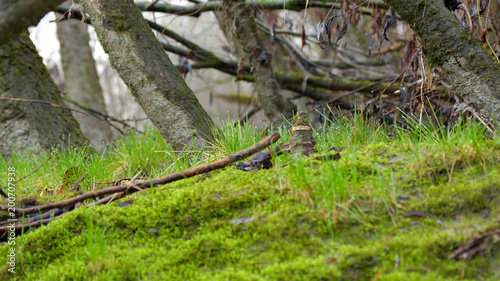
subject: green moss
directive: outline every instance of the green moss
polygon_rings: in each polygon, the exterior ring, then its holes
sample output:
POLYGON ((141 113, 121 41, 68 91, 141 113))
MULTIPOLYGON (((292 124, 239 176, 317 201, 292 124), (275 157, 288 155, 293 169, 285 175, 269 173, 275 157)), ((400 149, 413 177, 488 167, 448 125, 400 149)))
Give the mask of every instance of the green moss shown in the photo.
POLYGON ((467 172, 458 174, 452 179, 450 183, 433 185, 427 187, 424 196, 423 204, 421 204, 420 208, 427 210, 434 215, 440 216, 453 217, 463 213, 480 213, 482 210, 488 212, 498 204, 498 194, 500 194, 499 178, 499 171, 495 170, 485 175, 475 175, 467 172))
MULTIPOLYGON (((293 196, 291 191, 280 191, 270 187, 278 181, 274 172, 245 173, 229 170, 217 174, 201 183, 187 182, 169 185, 167 189, 133 196, 134 205, 120 209, 114 205, 95 208, 91 210, 80 209, 45 227, 19 238, 20 248, 19 259, 25 270, 19 270, 18 277, 27 280, 48 280, 52 278, 83 279, 90 277, 100 280, 112 279, 133 280, 137 278, 150 280, 157 279, 226 280, 231 277, 246 280, 317 280, 334 278, 340 280, 369 279, 382 271, 383 280, 398 280, 397 278, 418 278, 430 275, 440 280, 454 280, 464 263, 447 261, 445 256, 465 236, 457 236, 461 231, 441 231, 434 233, 434 229, 442 225, 415 221, 416 225, 406 225, 402 222, 400 228, 390 228, 384 235, 374 232, 367 237, 359 234, 358 226, 334 229, 332 235, 321 226, 322 210, 312 210, 305 203, 293 196), (89 218, 105 235, 105 246, 96 262, 92 263, 88 255, 86 222, 89 218), (254 219, 250 222, 234 225, 230 221, 242 217, 254 219), (396 255, 400 256, 399 261, 404 260, 404 267, 393 269, 396 255), (424 238, 416 233, 429 233, 424 238)), ((462 189, 454 188, 439 196, 455 204, 469 201, 460 197, 462 189)), ((437 199, 421 205, 433 210, 441 208, 437 199)), ((477 227, 487 222, 475 221, 452 226, 464 228, 471 222, 477 227)))
MULTIPOLYGON (((500 150, 495 141, 487 141, 472 131, 435 139, 431 142, 419 141, 392 141, 351 146, 343 150, 340 161, 319 161, 313 158, 296 159, 285 167, 262 171, 242 172, 233 168, 212 172, 210 176, 184 180, 130 195, 126 200, 133 200, 133 204, 126 207, 116 207, 117 203, 85 209, 79 208, 61 219, 16 238, 18 280, 238 280, 495 280, 500 273, 498 261, 499 245, 492 243, 491 249, 467 262, 447 259, 451 252, 474 236, 499 227, 500 209, 498 199, 500 188, 500 170, 497 166, 500 150), (409 211, 419 211, 427 214, 427 218, 402 215, 409 211)), ((6 255, 1 254, 0 280, 9 277, 5 261, 6 255)), ((6 254, 8 245, 2 245, 0 251, 6 254)))
POLYGON ((123 23, 119 22, 115 25, 115 30, 118 31, 124 31, 128 29, 123 23))
POLYGON ((430 66, 440 66, 442 63, 439 58, 436 55, 432 55, 432 54, 427 57, 427 61, 430 66))

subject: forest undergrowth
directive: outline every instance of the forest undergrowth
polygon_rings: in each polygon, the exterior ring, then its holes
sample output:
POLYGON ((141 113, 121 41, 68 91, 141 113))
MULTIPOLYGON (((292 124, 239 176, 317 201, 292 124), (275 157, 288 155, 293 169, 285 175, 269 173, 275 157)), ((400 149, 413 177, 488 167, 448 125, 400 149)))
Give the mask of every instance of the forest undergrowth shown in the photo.
MULTIPOLYGON (((5 243, 0 247, 1 255, 0 279, 33 280, 358 280, 498 280, 500 276, 500 210, 499 203, 500 181, 500 140, 480 124, 463 122, 450 127, 426 125, 406 120, 409 126, 405 128, 380 125, 358 116, 352 119, 339 118, 331 125, 318 128, 313 132, 318 152, 307 157, 283 155, 272 157, 273 169, 242 171, 231 167, 141 191, 105 205, 76 209, 61 218, 17 236, 15 241, 16 275, 8 271, 7 254, 12 246, 5 243), (324 157, 333 146, 340 154, 340 160, 324 157)), ((270 134, 245 123, 234 126, 231 120, 217 130, 217 141, 204 151, 173 151, 153 128, 144 134, 130 133, 117 141, 102 154, 86 149, 57 150, 39 155, 13 155, 9 161, 0 158, 1 186, 7 186, 7 168, 15 168, 17 179, 30 175, 16 183, 16 207, 25 207, 64 200, 83 193, 122 183, 136 182, 180 171, 217 160, 251 146, 270 134)), ((281 143, 292 140, 288 127, 277 127, 281 143)), ((86 200, 81 206, 92 204, 93 200, 86 200)), ((2 221, 6 221, 6 212, 1 212, 2 221)))

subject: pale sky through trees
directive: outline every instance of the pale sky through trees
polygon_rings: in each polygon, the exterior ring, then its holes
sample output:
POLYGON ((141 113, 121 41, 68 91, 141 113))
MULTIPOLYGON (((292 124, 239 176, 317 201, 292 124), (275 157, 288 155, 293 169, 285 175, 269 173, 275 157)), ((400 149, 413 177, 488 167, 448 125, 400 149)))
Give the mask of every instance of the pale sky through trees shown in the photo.
MULTIPOLYGON (((201 69, 187 75, 186 80, 189 86, 196 94, 201 104, 212 117, 217 124, 231 115, 233 119, 237 118, 238 106, 233 102, 215 98, 215 102, 211 103, 210 94, 212 93, 217 97, 239 92, 249 96, 253 95, 254 89, 253 83, 243 82, 236 83, 233 77, 212 69, 201 69)), ((229 60, 236 60, 235 56, 223 50, 223 46, 230 46, 218 25, 213 13, 205 13, 197 18, 161 14, 143 13, 145 17, 152 19, 153 17, 160 23, 201 46, 205 46, 216 54, 229 60)), ((90 44, 92 48, 97 70, 104 93, 105 100, 110 114, 118 118, 141 118, 145 116, 139 105, 133 102, 132 96, 128 94, 128 90, 116 73, 111 67, 107 56, 98 41, 92 27, 89 27, 90 44)), ((56 31, 56 24, 52 21, 56 19, 55 13, 48 13, 40 22, 37 27, 29 28, 30 36, 45 64, 49 66, 56 64, 61 73, 59 46, 56 31)), ((179 59, 177 55, 167 53, 174 64, 179 64, 179 59)), ((176 41, 169 38, 161 37, 160 40, 171 44, 178 45, 176 41)), ((246 105, 239 108, 243 111, 249 110, 250 106, 246 105)), ((188 1, 173 1, 177 5, 182 5, 188 1)), ((137 123, 133 125, 141 128, 142 124, 137 123)))

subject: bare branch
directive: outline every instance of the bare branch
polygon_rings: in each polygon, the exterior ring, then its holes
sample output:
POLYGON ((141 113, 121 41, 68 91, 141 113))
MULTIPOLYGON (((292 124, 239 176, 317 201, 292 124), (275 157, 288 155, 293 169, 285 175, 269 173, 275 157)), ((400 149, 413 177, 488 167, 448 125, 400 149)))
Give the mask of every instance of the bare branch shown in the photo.
POLYGON ((82 114, 89 116, 88 115, 86 112, 81 111, 62 106, 52 103, 46 101, 38 100, 25 99, 17 98, 0 97, 0 100, 5 100, 21 102, 36 103, 38 103, 48 105, 53 107, 62 109, 76 112, 82 114))
MULTIPOLYGON (((324 89, 328 89, 334 91, 351 91, 357 89, 361 92, 368 93, 375 93, 382 90, 384 87, 388 87, 386 91, 393 92, 399 89, 399 87, 391 86, 387 83, 380 83, 377 81, 356 81, 338 78, 326 78, 315 76, 309 76, 307 82, 308 86, 316 87, 324 89)), ((280 84, 289 84, 287 83, 301 85, 305 79, 306 75, 295 73, 277 71, 275 74, 277 79, 280 84)), ((253 76, 243 75, 238 75, 236 79, 251 82, 255 79, 253 76)))
POLYGON ((130 125, 124 121, 116 118, 105 113, 91 108, 87 106, 84 104, 79 103, 75 101, 68 96, 64 95, 63 98, 67 101, 79 107, 88 112, 97 119, 106 121, 119 132, 123 135, 124 133, 122 130, 110 122, 111 121, 119 123, 131 129, 140 133, 145 133, 141 131, 130 125))
MULTIPOLYGON (((215 11, 221 8, 221 1, 212 1, 185 7, 186 6, 181 6, 163 3, 156 3, 152 5, 148 2, 139 1, 141 2, 136 2, 137 6, 143 11, 158 12, 174 14, 178 15, 198 17, 201 13, 206 12, 215 11)), ((257 1, 253 0, 245 2, 250 6, 268 10, 280 10, 284 9, 294 11, 303 11, 306 7, 306 1, 291 0, 285 1, 276 1, 272 0, 262 1, 257 1)), ((389 9, 388 5, 382 1, 376 0, 364 1, 360 4, 365 7, 360 8, 361 12, 366 15, 372 15, 372 9, 366 7, 376 7, 380 9, 389 9)), ((341 4, 336 1, 326 2, 328 1, 309 1, 308 8, 341 9, 341 4)))

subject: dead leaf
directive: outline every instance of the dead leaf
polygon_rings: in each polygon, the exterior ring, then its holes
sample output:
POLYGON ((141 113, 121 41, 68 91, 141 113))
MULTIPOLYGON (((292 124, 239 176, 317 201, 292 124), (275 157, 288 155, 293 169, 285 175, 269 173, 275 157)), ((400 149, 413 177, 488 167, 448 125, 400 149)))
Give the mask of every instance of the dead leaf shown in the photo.
POLYGON ((395 30, 397 19, 396 12, 391 8, 389 13, 387 13, 384 17, 382 21, 382 25, 384 29, 383 34, 383 38, 388 41, 389 41, 388 37, 387 36, 388 31, 392 26, 395 30))
POLYGON ((70 168, 65 172, 65 173, 63 177, 62 183, 59 188, 56 189, 56 195, 61 194, 66 192, 77 183, 80 175, 79 166, 75 166, 70 168))
POLYGON ((38 188, 37 191, 40 195, 40 196, 44 196, 42 195, 46 192, 48 193, 46 194, 53 195, 53 188, 51 186, 47 186, 47 187, 38 188))
POLYGON ((328 259, 325 261, 328 265, 329 264, 337 262, 337 259, 335 257, 332 257, 328 259))
POLYGON ((338 41, 342 39, 345 34, 347 30, 349 20, 347 16, 346 14, 343 18, 343 24, 341 29, 339 30, 340 27, 339 26, 337 22, 337 29, 338 33, 337 38, 335 43, 336 45, 338 41))

